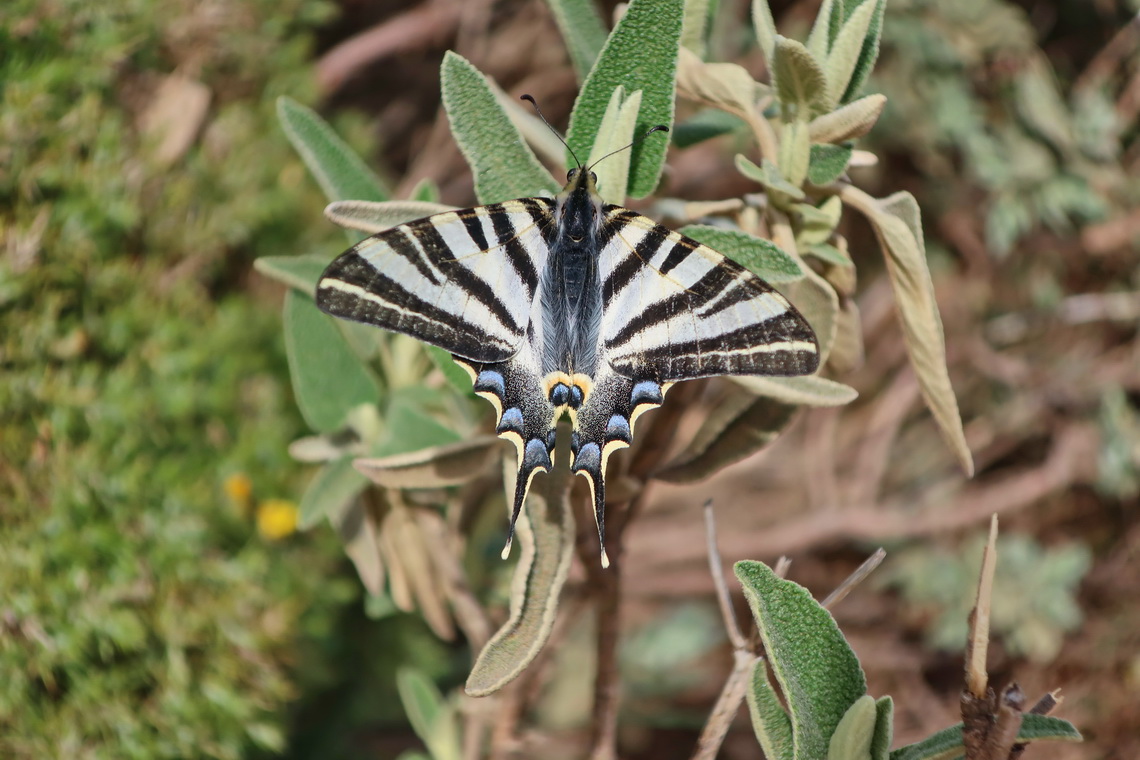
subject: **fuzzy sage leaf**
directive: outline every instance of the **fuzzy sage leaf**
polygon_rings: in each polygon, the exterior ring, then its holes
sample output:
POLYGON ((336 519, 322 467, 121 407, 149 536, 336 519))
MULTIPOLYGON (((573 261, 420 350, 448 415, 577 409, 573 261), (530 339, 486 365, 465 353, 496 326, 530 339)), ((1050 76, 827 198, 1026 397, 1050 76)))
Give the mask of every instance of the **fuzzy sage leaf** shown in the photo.
POLYGON ((818 760, 827 756, 830 739, 849 707, 866 692, 866 682, 859 662, 829 613, 813 599, 807 590, 795 583, 781 579, 767 566, 759 562, 741 561, 734 568, 754 616, 773 672, 788 706, 792 729, 795 760, 818 760))
POLYGON ((579 82, 585 79, 594 64, 606 41, 607 33, 604 23, 595 6, 594 0, 547 0, 564 41, 579 82))
MULTIPOLYGON (((890 760, 960 760, 965 752, 962 736, 962 724, 958 723, 919 742, 902 747, 891 752, 889 756, 890 760)), ((1078 742, 1082 740, 1081 734, 1067 721, 1056 717, 1026 713, 1017 736, 1017 742, 1048 741, 1078 742)))
POLYGON ((330 201, 349 199, 375 201, 385 201, 390 195, 381 182, 359 157, 333 130, 323 119, 310 109, 287 97, 280 97, 277 102, 278 118, 288 138, 330 201))
POLYGON ((286 294, 284 308, 284 326, 287 355, 294 392, 302 415, 310 426, 320 432, 329 432, 341 426, 350 410, 360 404, 376 402, 380 395, 379 384, 353 351, 332 319, 319 311, 311 299, 291 290, 286 294))
MULTIPOLYGON (((642 99, 636 130, 639 135, 656 125, 672 126, 674 113, 676 68, 683 20, 683 0, 633 0, 607 42, 579 93, 570 119, 567 140, 578 156, 590 155, 613 90, 621 84, 629 92, 642 91, 642 99)), ((645 197, 655 189, 663 167, 668 140, 651 138, 643 141, 632 149, 631 168, 627 194, 635 198, 645 197)))
MULTIPOLYGON (((554 621, 561 589, 565 582, 573 556, 575 531, 573 513, 569 501, 573 475, 569 470, 567 456, 559 456, 554 468, 549 474, 538 474, 516 525, 516 535, 521 547, 520 557, 513 576, 510 595, 510 614, 508 620, 479 653, 465 686, 466 693, 472 696, 485 696, 498 690, 515 678, 534 660, 549 636, 554 621)), ((559 426, 556 452, 568 452, 569 429, 565 426, 559 426)), ((514 479, 513 465, 504 459, 504 479, 509 488, 514 479)))
POLYGON ((455 139, 472 170, 476 195, 481 203, 487 204, 522 197, 555 194, 561 187, 536 158, 507 114, 497 100, 494 90, 484 75, 462 56, 450 51, 445 55, 441 70, 442 99, 455 139))
POLYGON ((793 760, 794 745, 790 720, 768 680, 764 659, 758 659, 753 667, 751 684, 746 696, 753 729, 764 753, 766 760, 793 760))

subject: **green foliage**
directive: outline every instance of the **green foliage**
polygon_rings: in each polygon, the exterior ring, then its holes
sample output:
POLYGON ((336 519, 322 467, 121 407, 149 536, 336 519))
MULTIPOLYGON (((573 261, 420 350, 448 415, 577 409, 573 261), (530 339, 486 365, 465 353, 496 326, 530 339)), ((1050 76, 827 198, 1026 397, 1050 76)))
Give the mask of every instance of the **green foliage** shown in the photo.
POLYGON ((580 81, 585 79, 602 49, 607 37, 607 31, 593 0, 547 0, 555 18, 559 29, 565 41, 574 68, 580 81))
MULTIPOLYGON (((1047 550, 1027 536, 1013 535, 998 540, 999 562, 995 579, 991 624, 994 635, 1001 638, 1010 652, 1040 662, 1050 662, 1062 648, 1064 634, 1075 629, 1081 621, 1081 613, 1074 597, 1079 583, 1089 568, 1091 557, 1087 547, 1076 543, 1047 550)), ((966 614, 972 605, 976 591, 976 577, 984 541, 978 538, 963 552, 938 551, 925 547, 898 551, 884 569, 881 582, 900 591, 910 607, 929 621, 926 625, 927 641, 931 646, 952 651, 960 651, 966 642, 967 627, 966 614)))
POLYGON ((1118 498, 1133 496, 1140 492, 1140 414, 1129 402, 1126 394, 1118 387, 1106 393, 1101 403, 1099 421, 1102 432, 1102 444, 1098 459, 1098 475, 1097 484, 1099 489, 1118 498))
MULTIPOLYGON (((655 125, 672 126, 674 114, 676 66, 683 21, 683 0, 633 0, 607 42, 581 89, 573 110, 566 139, 578 156, 590 155, 613 90, 621 85, 629 94, 640 90, 642 97, 635 133, 643 133, 655 125)), ((650 194, 657 185, 664 163, 667 141, 650 139, 632 148, 631 172, 627 194, 637 199, 650 194)))
POLYGON ((441 71, 442 98, 455 138, 472 169, 477 197, 484 204, 558 191, 559 185, 538 161, 500 104, 489 82, 473 65, 457 54, 449 51, 445 56, 441 71))
POLYGON ((130 1, 109 7, 67 0, 13 0, 0 7, 0 229, 13 256, 0 256, 0 495, 4 632, 0 637, 0 755, 5 757, 236 758, 280 752, 287 742, 287 713, 301 689, 324 679, 325 655, 314 642, 329 639, 343 608, 357 595, 356 585, 337 572, 340 552, 329 535, 273 541, 258 533, 256 519, 272 505, 287 527, 293 505, 279 500, 300 486, 282 443, 304 429, 284 381, 287 370, 276 310, 232 294, 249 259, 296 245, 323 248, 337 241, 319 222, 319 195, 299 182, 305 169, 273 126, 276 93, 308 94, 308 31, 331 16, 332 5, 315 0, 241 0, 203 12, 200 3, 130 1), (150 111, 169 90, 189 97, 204 90, 210 98, 198 138, 170 153, 150 111), (226 492, 229 475, 253 487, 226 492), (167 76, 174 71, 193 72, 194 82, 167 76))
MULTIPOLYGON (((921 741, 895 750, 890 753, 890 760, 962 760, 965 752, 962 737, 962 724, 960 723, 941 731, 921 741)), ((1056 717, 1030 714, 1025 714, 1017 738, 1017 742, 1050 741, 1077 742, 1081 741, 1081 735, 1070 723, 1056 717)))
POLYGON ((890 19, 884 30, 883 44, 890 52, 889 63, 877 71, 874 80, 893 96, 876 140, 907 146, 930 181, 947 188, 931 201, 964 197, 981 189, 985 194, 985 239, 992 256, 1006 256, 1024 236, 1042 227, 1060 233, 1134 206, 1138 184, 1121 173, 1124 125, 1117 123, 1109 93, 1099 85, 1067 93, 1038 47, 1034 26, 1022 8, 1007 0, 974 0, 946 5, 915 0, 892 0, 890 19), (997 60, 1019 61, 1016 67, 994 69, 990 62, 997 60))
MULTIPOLYGON (((764 659, 757 659, 752 669, 747 698, 754 730, 767 758, 778 760, 805 760, 824 757, 834 760, 958 760, 963 755, 962 724, 943 730, 921 741, 889 752, 893 733, 893 702, 889 696, 876 700, 864 693, 866 688, 861 666, 828 612, 797 584, 781 579, 763 563, 747 561, 734 566, 764 643, 764 652, 787 706, 786 712, 768 679, 764 659)), ((1049 716, 1024 714, 1018 741, 1081 741, 1081 736, 1069 722, 1049 716)))
POLYGON ((828 746, 844 716, 856 701, 866 693, 866 682, 858 661, 830 615, 802 586, 780 578, 767 566, 757 562, 738 562, 734 568, 755 618, 769 664, 787 704, 792 731, 793 760, 806 760, 828 756, 828 746))

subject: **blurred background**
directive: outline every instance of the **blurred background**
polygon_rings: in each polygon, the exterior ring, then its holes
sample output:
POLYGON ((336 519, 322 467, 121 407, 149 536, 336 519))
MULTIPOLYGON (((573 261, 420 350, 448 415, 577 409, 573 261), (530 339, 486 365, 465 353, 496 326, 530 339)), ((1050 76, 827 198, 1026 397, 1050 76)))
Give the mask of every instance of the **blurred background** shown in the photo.
MULTIPOLYGON (((541 0, 186 0, 86 3, 75 0, 7 0, 0 9, 0 757, 390 758, 418 744, 395 694, 395 668, 411 663, 447 689, 463 683, 472 657, 464 642, 441 642, 421 618, 366 596, 335 535, 325 527, 298 534, 296 500, 312 470, 290 459, 286 446, 306 431, 291 397, 280 322, 281 288, 252 271, 257 256, 340 252, 345 237, 321 216, 324 199, 278 128, 273 105, 281 94, 315 106, 402 198, 430 179, 444 203, 471 204, 471 180, 439 106, 439 61, 454 48, 513 94, 532 93, 554 124, 564 126, 577 86, 549 7, 541 0)), ((810 410, 770 449, 694 488, 663 488, 630 533, 626 565, 623 744, 629 757, 686 757, 731 664, 704 556, 700 502, 715 495, 724 559, 792 557, 791 577, 822 597, 880 544, 890 552, 884 566, 833 612, 867 669, 871 693, 894 695, 897 745, 956 722, 961 654, 984 526, 995 511, 1002 523, 990 677, 999 684, 1015 676, 1030 697, 1063 686, 1061 715, 1085 732, 1085 745, 1031 748, 1032 757, 1129 758, 1140 756, 1140 203, 1140 4, 1135 0, 890 0, 880 60, 867 90, 889 96, 882 121, 860 147, 878 154, 878 165, 853 172, 855 182, 877 196, 908 189, 921 203, 954 384, 978 474, 964 481, 919 399, 874 237, 859 219, 844 226, 858 268, 866 363, 845 380, 861 393, 850 408, 810 410)), ((589 617, 557 652, 529 724, 573 748, 589 717, 589 617)), ((732 170, 732 136, 673 153, 659 195, 695 200, 725 198, 757 189, 732 170)), ((709 59, 737 61, 764 78, 743 0, 718 0, 709 59)), ((771 0, 782 33, 803 39, 819 5, 815 0, 771 0)), ((745 723, 725 743, 724 758, 759 755, 745 723)))

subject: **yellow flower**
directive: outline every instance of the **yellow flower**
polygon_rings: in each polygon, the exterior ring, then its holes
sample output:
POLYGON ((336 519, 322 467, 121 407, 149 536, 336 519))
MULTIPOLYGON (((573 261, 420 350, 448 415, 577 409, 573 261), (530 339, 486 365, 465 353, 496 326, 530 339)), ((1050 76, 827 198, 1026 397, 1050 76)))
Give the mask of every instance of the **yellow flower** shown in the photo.
POLYGON ((250 505, 252 490, 252 483, 249 477, 243 473, 235 473, 226 477, 223 483, 223 489, 226 495, 230 500, 241 512, 246 513, 250 505))
POLYGON ((257 508, 256 519, 258 532, 265 538, 269 540, 279 540, 295 532, 297 528, 299 513, 297 506, 294 502, 282 499, 269 499, 260 503, 257 508))

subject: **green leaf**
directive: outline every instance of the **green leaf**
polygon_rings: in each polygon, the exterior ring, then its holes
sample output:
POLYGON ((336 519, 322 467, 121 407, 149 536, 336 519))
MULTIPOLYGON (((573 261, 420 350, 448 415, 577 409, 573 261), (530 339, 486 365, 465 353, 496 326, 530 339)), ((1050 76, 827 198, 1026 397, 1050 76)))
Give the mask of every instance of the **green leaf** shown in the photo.
POLYGON ((880 94, 872 94, 847 104, 836 110, 818 117, 809 123, 809 138, 814 143, 837 143, 855 139, 866 134, 876 123, 887 101, 886 97, 880 94))
MULTIPOLYGON (((845 93, 861 57, 870 26, 878 8, 877 0, 871 0, 860 5, 845 21, 829 52, 824 65, 824 70, 827 82, 826 107, 825 112, 831 111, 840 101, 841 96, 845 93)), ((879 42, 875 39, 876 50, 879 42)))
POLYGON ((626 98, 624 86, 619 85, 613 91, 587 163, 594 168, 597 178, 596 188, 605 202, 621 205, 624 201, 629 178, 630 160, 630 151, 622 149, 633 141, 641 100, 641 91, 635 91, 626 98), (599 164, 598 160, 608 155, 607 159, 599 164))
POLYGON ((817 760, 827 756, 829 741, 848 708, 866 692, 866 682, 859 662, 829 613, 813 599, 807 590, 795 583, 781 579, 763 563, 741 560, 734 568, 757 623, 772 670, 789 709, 793 734, 795 760, 817 760))
POLYGON ((965 439, 956 398, 948 376, 943 330, 926 257, 919 209, 916 201, 909 193, 900 192, 860 209, 866 213, 884 250, 890 280, 897 304, 897 309, 904 331, 905 343, 925 400, 947 443, 968 476, 973 474, 972 457, 965 439))
POLYGON ((884 16, 885 12, 886 0, 866 0, 867 4, 874 1, 875 7, 860 53, 849 82, 838 103, 847 103, 858 97, 875 64, 879 51, 884 16))
POLYGON ((355 459, 354 465, 357 471, 382 487, 403 489, 438 488, 459 485, 483 475, 502 455, 501 439, 493 435, 484 435, 452 443, 381 458, 355 459))
MULTIPOLYGON (((549 636, 556 616, 560 592, 566 580, 574 554, 575 524, 569 500, 573 476, 568 465, 569 427, 559 426, 556 450, 560 454, 552 472, 537 474, 516 525, 516 535, 521 546, 520 558, 514 572, 510 593, 510 614, 508 620, 479 653, 465 686, 466 693, 472 696, 485 696, 498 690, 515 678, 534 660, 549 636)), ((504 460, 504 479, 509 493, 514 484, 515 466, 512 457, 504 460)))
POLYGON ((747 125, 738 117, 718 109, 709 108, 702 110, 686 121, 675 125, 672 134, 672 143, 680 148, 685 148, 716 137, 734 132, 747 125))
POLYGON ((473 172, 476 196, 484 204, 525 197, 556 194, 560 188, 523 140, 518 130, 498 101, 490 83, 471 63, 453 51, 447 51, 441 67, 442 99, 457 143, 473 172))
POLYGON ((352 456, 345 456, 324 465, 311 480, 301 499, 300 508, 299 527, 303 529, 311 528, 328 515, 343 511, 348 503, 359 496, 368 483, 367 479, 354 469, 352 456))
POLYGON ((843 0, 824 0, 818 12, 806 43, 807 48, 816 61, 825 61, 833 43, 843 22, 844 5, 843 0))
MULTIPOLYGON (((964 747, 962 737, 963 724, 959 723, 951 727, 938 732, 919 742, 902 747, 891 752, 889 760, 954 760, 964 755, 964 747)), ((1082 735, 1067 721, 1056 717, 1025 713, 1017 738, 1018 743, 1037 741, 1063 741, 1078 742, 1082 741, 1082 735)))
POLYGON ((465 370, 456 363, 449 352, 435 346, 424 344, 424 347, 433 363, 441 372, 449 384, 463 396, 473 395, 472 380, 465 370))
POLYGON ((410 200, 415 201, 431 203, 438 203, 440 194, 438 186, 431 178, 425 177, 419 181, 410 193, 410 200))
POLYGON ((547 0, 566 45, 570 58, 579 82, 584 80, 594 64, 606 41, 607 31, 593 0, 547 0))
POLYGON ((768 191, 782 194, 793 200, 802 200, 805 196, 803 191, 799 186, 789 183, 775 164, 767 158, 763 158, 760 167, 740 153, 735 156, 735 166, 743 175, 762 185, 768 191))
POLYGON ((810 183, 817 186, 827 185, 835 181, 845 172, 853 151, 852 145, 815 144, 810 147, 810 155, 807 178, 810 183))
POLYGON ((751 682, 751 687, 746 694, 753 729, 764 753, 765 760, 792 760, 794 749, 791 723, 778 698, 768 681, 764 659, 757 659, 753 667, 751 682))
POLYGON ((387 401, 386 436, 375 445, 371 453, 377 457, 386 457, 424 450, 457 442, 461 439, 458 433, 437 421, 426 409, 422 389, 412 388, 402 388, 389 394, 387 401))
POLYGON ((817 407, 835 407, 845 405, 855 400, 859 393, 853 388, 844 384, 814 375, 787 377, 735 376, 728 379, 753 393, 789 404, 817 407))
POLYGON ((681 45, 699 56, 704 56, 706 46, 705 41, 709 19, 711 0, 686 0, 684 7, 684 17, 681 38, 681 45))
POLYGON ((832 236, 840 220, 842 212, 842 202, 836 195, 826 199, 817 207, 807 203, 796 204, 791 208, 795 221, 797 250, 803 251, 813 245, 826 243, 832 236))
POLYGON ((889 696, 885 696, 876 701, 876 722, 870 750, 871 760, 889 760, 889 753, 893 738, 893 699, 889 696))
POLYGON ((280 97, 277 102, 278 118, 288 138, 330 201, 347 199, 377 201, 386 200, 390 195, 379 179, 323 119, 312 110, 287 97, 280 97))
MULTIPOLYGON (((683 17, 683 0, 632 0, 620 22, 611 34, 580 92, 571 115, 567 138, 576 155, 590 155, 613 90, 621 84, 629 92, 642 91, 642 99, 636 131, 639 135, 656 125, 672 126, 674 113, 675 79, 683 17)), ((627 195, 636 198, 646 197, 655 189, 663 167, 668 140, 649 138, 632 149, 630 180, 627 195)))
POLYGON ((777 95, 785 114, 785 120, 790 122, 793 118, 805 121, 818 114, 827 112, 827 90, 825 72, 801 43, 778 35, 776 39, 772 74, 777 95))
POLYGON ((752 0, 752 17, 754 29, 758 42, 767 62, 770 74, 773 70, 773 63, 776 41, 778 36, 776 26, 767 0, 752 0))
POLYGON ((286 294, 284 306, 284 326, 287 355, 294 394, 303 417, 315 431, 328 432, 340 427, 351 409, 361 404, 375 403, 380 396, 379 383, 357 357, 332 319, 319 311, 311 299, 301 296, 293 289, 286 294))
POLYGON ((853 262, 849 255, 838 248, 832 245, 824 243, 811 244, 803 253, 813 256, 822 262, 829 265, 839 267, 853 267, 853 262))
POLYGON ((361 231, 370 235, 385 231, 398 225, 443 212, 454 210, 455 207, 433 202, 417 201, 389 201, 383 202, 353 201, 339 201, 331 203, 325 208, 324 213, 327 218, 343 228, 361 231))
POLYGON ((740 231, 705 225, 688 225, 677 231, 714 249, 770 283, 783 283, 801 279, 804 275, 804 271, 798 262, 771 241, 740 231))
POLYGON ((264 275, 302 293, 311 299, 313 297, 318 279, 328 265, 329 257, 318 254, 306 254, 293 256, 263 256, 254 261, 254 269, 264 275))
POLYGON ((810 148, 809 129, 806 121, 796 119, 782 124, 778 152, 778 162, 781 173, 792 186, 800 187, 806 178, 810 159, 810 148))
POLYGON ((458 722, 453 708, 445 703, 441 694, 433 682, 419 670, 405 667, 397 671, 396 683, 401 702, 415 733, 425 743, 433 760, 459 760, 461 756, 458 722))
POLYGON ((865 694, 857 699, 848 709, 839 722, 829 742, 827 760, 871 760, 871 746, 876 726, 877 711, 874 698, 865 694))

